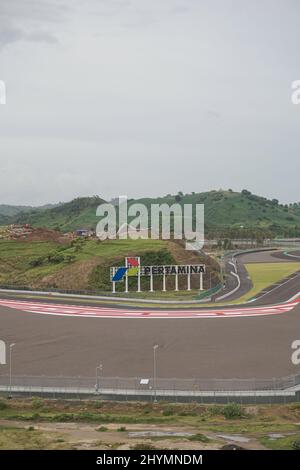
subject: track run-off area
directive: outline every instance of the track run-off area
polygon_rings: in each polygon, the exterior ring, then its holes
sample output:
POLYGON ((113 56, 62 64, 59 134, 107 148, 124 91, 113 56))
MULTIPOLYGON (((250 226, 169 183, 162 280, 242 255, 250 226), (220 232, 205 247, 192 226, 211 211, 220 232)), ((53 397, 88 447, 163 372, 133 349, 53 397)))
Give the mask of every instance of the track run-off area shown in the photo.
POLYGON ((16 309, 21 312, 33 313, 43 315, 52 315, 76 317, 116 318, 120 319, 131 318, 164 319, 185 318, 220 318, 247 317, 267 315, 278 315, 283 314, 292 310, 300 303, 300 297, 294 300, 277 305, 256 307, 251 305, 247 306, 227 308, 220 307, 215 309, 210 308, 208 309, 202 308, 190 310, 186 309, 156 310, 146 309, 135 309, 117 308, 101 306, 94 307, 36 302, 11 300, 0 300, 0 306, 16 309))

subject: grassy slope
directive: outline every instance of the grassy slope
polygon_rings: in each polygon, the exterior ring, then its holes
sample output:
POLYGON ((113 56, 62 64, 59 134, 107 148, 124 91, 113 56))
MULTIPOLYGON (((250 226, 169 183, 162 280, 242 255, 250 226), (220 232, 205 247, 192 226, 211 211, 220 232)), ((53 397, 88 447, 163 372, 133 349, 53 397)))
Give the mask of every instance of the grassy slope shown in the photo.
POLYGON ((18 223, 28 223, 34 226, 40 227, 53 228, 59 227, 63 231, 71 231, 81 227, 94 228, 98 220, 96 217, 96 210, 99 204, 104 203, 103 199, 96 197, 78 198, 67 203, 61 204, 55 207, 43 210, 36 209, 30 212, 20 213, 13 220, 18 223))
POLYGON ((29 206, 16 206, 12 205, 0 204, 0 215, 9 216, 15 216, 19 213, 23 211, 25 212, 33 209, 33 207, 29 206))
MULTIPOLYGON (((75 251, 77 249, 68 245, 63 246, 53 242, 24 242, 0 240, 0 284, 17 284, 21 285, 36 284, 41 278, 58 273, 67 267, 74 271, 83 262, 87 262, 92 259, 98 264, 106 266, 110 266, 113 261, 121 261, 126 255, 141 255, 146 252, 154 252, 167 248, 166 242, 155 240, 108 240, 102 243, 92 240, 83 242, 80 251, 75 251), (41 266, 31 267, 29 263, 33 259, 40 257, 46 257, 51 252, 58 250, 62 249, 61 253, 64 255, 71 255, 76 258, 70 265, 66 262, 55 264, 50 264, 46 263, 41 266)), ((81 288, 79 279, 79 284, 73 287, 74 289, 81 288)))
POLYGON ((300 269, 300 263, 282 262, 278 263, 251 263, 245 265, 253 284, 253 288, 246 294, 237 300, 232 303, 239 303, 247 301, 253 297, 265 288, 271 285, 295 272, 300 269))
MULTIPOLYGON (((224 227, 238 227, 242 226, 252 228, 266 228, 274 226, 289 227, 300 226, 300 210, 298 206, 288 209, 273 203, 265 198, 253 195, 246 195, 241 193, 222 190, 191 194, 181 196, 180 204, 197 203, 205 203, 205 220, 207 228, 224 227)), ((61 204, 56 207, 44 210, 36 210, 19 214, 9 220, 10 222, 29 223, 35 226, 41 226, 49 228, 60 227, 63 232, 83 227, 95 227, 99 219, 96 216, 96 208, 103 200, 98 197, 91 198, 79 198, 67 203, 61 204)), ((129 200, 129 205, 136 202, 145 204, 149 207, 151 203, 157 204, 166 203, 170 205, 176 202, 174 194, 159 198, 145 198, 137 200, 129 200)), ((4 223, 8 223, 6 217, 4 223)))

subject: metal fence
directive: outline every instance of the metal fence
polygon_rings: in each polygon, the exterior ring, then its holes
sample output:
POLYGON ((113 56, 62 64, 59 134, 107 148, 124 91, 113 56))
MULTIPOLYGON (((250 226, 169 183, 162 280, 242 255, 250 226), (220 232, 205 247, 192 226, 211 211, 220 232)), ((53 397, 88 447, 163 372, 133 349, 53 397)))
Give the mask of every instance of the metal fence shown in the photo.
MULTIPOLYGON (((104 377, 100 376, 96 377, 35 376, 12 376, 11 381, 12 387, 35 387, 55 389, 78 390, 99 390, 111 392, 129 391, 132 393, 156 389, 159 392, 205 392, 214 391, 218 392, 235 391, 281 391, 289 389, 300 386, 300 374, 281 378, 260 379, 256 378, 242 379, 204 379, 157 378, 157 379, 141 377, 104 377)), ((0 375, 0 387, 10 387, 10 377, 7 375, 0 375)))

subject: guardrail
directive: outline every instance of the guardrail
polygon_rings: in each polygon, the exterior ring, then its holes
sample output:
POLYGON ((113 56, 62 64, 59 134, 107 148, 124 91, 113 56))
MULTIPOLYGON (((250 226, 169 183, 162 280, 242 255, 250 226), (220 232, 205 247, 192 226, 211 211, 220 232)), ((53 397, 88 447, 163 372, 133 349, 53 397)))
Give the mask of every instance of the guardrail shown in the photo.
MULTIPOLYGON (((262 391, 267 390, 280 391, 300 387, 300 374, 296 375, 279 378, 270 378, 266 379, 258 378, 241 379, 235 378, 231 379, 201 378, 186 379, 176 378, 156 378, 156 389, 160 391, 172 391, 191 392, 216 391, 220 392, 231 391, 262 391)), ((12 386, 17 387, 42 387, 49 388, 82 389, 94 389, 97 381, 103 390, 129 390, 138 392, 142 390, 150 390, 154 388, 154 382, 152 377, 78 377, 54 376, 19 376, 14 375, 12 378, 12 386)), ((10 379, 8 375, 0 375, 0 386, 8 386, 10 379)))
POLYGON ((215 294, 223 288, 223 284, 221 283, 219 283, 219 284, 210 289, 206 290, 205 292, 201 293, 197 296, 197 299, 200 300, 205 298, 210 297, 214 294, 215 294))
POLYGON ((131 378, 85 377, 87 378, 78 377, 14 376, 10 385, 8 377, 1 376, 0 381, 0 394, 20 396, 37 396, 55 398, 70 398, 74 399, 89 398, 112 400, 152 401, 157 399, 162 401, 181 402, 220 403, 237 402, 243 404, 261 403, 265 404, 280 403, 288 403, 300 401, 300 377, 296 376, 279 379, 192 379, 188 380, 182 379, 156 379, 156 386, 152 379, 131 378))

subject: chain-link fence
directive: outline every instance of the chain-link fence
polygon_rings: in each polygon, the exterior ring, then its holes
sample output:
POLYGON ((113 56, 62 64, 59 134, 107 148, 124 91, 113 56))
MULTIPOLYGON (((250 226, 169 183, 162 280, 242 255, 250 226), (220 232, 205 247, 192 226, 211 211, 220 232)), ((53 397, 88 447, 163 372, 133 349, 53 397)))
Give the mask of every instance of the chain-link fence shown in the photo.
POLYGON ((222 403, 237 402, 241 404, 260 404, 291 403, 300 400, 300 375, 281 378, 267 379, 181 379, 144 378, 138 377, 133 378, 105 377, 100 375, 93 377, 74 377, 24 376, 0 376, 0 394, 7 396, 35 396, 55 398, 66 398, 77 399, 88 398, 127 401, 158 401, 177 402, 222 403))
POLYGON ((300 386, 300 374, 281 378, 260 379, 256 378, 242 379, 201 379, 160 378, 132 377, 128 378, 124 377, 104 377, 99 375, 92 377, 38 376, 19 376, 0 375, 0 387, 7 387, 11 385, 13 387, 37 387, 53 389, 79 390, 100 390, 110 392, 130 391, 132 393, 138 393, 155 389, 162 392, 211 392, 242 391, 240 392, 254 391, 281 391, 300 386))

